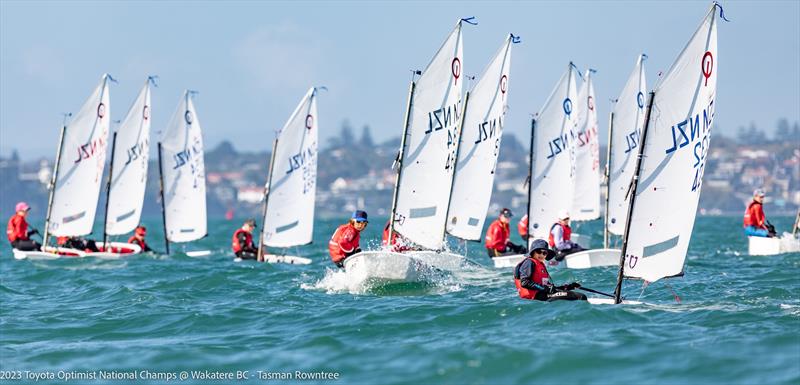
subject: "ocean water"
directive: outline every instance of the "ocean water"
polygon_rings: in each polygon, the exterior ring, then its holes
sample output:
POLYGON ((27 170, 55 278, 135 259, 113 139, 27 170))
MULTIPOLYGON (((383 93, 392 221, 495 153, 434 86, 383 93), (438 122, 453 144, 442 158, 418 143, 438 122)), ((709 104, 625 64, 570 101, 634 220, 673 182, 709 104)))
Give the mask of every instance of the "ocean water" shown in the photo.
MULTIPOLYGON (((748 257, 738 217, 700 217, 697 221, 683 278, 658 281, 643 289, 640 281, 625 282, 626 297, 647 302, 643 305, 621 306, 531 302, 517 298, 510 271, 490 268, 481 244, 470 243, 465 253, 478 264, 427 285, 368 287, 349 284, 327 259, 327 240, 339 221, 321 220, 316 225, 315 244, 287 251, 310 257, 315 263, 306 266, 233 262, 229 250, 230 235, 240 222, 210 220, 211 235, 185 249, 213 249, 211 257, 189 258, 175 245, 172 256, 140 255, 121 260, 67 259, 52 261, 15 261, 4 243, 0 256, 0 383, 61 383, 168 383, 517 384, 545 383, 634 384, 800 384, 800 253, 763 257, 748 257), (201 381, 193 371, 247 372, 247 380, 201 381), (100 372, 137 375, 135 380, 100 379, 100 372), (319 376, 319 371, 338 378, 329 380, 302 380, 296 376, 319 376), (189 379, 179 380, 184 370, 189 379)), ((613 292, 615 268, 572 271, 551 267, 551 273, 558 284, 576 280, 593 289, 613 292)), ((592 234, 595 247, 603 241, 600 220, 579 225, 576 232, 592 234)), ((361 242, 376 245, 384 221, 373 221, 361 242)), ((164 250, 158 238, 159 219, 148 221, 152 246, 164 250)), ((788 229, 793 218, 773 218, 779 229, 788 229)), ((453 247, 464 252, 463 243, 453 247)))

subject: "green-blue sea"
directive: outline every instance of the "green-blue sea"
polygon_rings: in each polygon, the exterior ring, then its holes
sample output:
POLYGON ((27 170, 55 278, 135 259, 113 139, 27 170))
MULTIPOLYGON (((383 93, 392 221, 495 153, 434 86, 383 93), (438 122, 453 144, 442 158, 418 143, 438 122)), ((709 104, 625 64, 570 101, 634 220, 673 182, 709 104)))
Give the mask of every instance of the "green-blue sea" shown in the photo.
MULTIPOLYGON (((327 258, 327 241, 340 220, 318 220, 313 244, 286 251, 313 259, 310 265, 235 263, 229 251, 231 234, 242 221, 209 220, 209 237, 185 246, 173 245, 173 255, 145 254, 114 261, 91 258, 45 261, 14 260, 6 243, 0 252, 0 383, 100 384, 147 383, 209 383, 476 384, 800 384, 800 254, 749 257, 739 217, 698 217, 683 277, 658 281, 644 288, 641 280, 624 283, 626 297, 646 302, 642 305, 591 305, 587 303, 541 303, 518 299, 509 270, 492 269, 480 243, 453 243, 453 247, 478 264, 424 285, 368 287, 350 284, 327 258), (213 249, 209 257, 190 258, 185 250, 213 249)), ((617 270, 611 268, 572 270, 552 266, 551 273, 558 284, 576 280, 596 290, 612 292, 617 270)), ((375 219, 362 236, 362 246, 376 247, 384 219, 375 219)), ((600 220, 578 225, 577 232, 591 234, 595 248, 603 244, 600 220)), ((160 217, 147 221, 151 246, 162 251, 160 217)), ((779 229, 788 230, 793 218, 771 218, 779 229)))

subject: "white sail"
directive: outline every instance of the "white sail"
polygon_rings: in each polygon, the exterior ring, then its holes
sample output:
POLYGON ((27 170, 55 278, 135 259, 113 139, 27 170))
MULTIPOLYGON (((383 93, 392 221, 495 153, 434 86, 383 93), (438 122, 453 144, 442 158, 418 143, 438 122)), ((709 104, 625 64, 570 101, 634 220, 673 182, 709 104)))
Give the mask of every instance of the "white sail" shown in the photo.
POLYGON ((600 218, 600 182, 599 149, 596 102, 592 78, 592 70, 588 70, 579 90, 575 105, 578 121, 577 129, 573 137, 574 157, 575 161, 574 170, 573 197, 572 206, 569 210, 571 219, 575 221, 585 221, 600 218))
POLYGON ((641 278, 650 282, 663 278, 682 274, 687 251, 692 233, 699 199, 714 114, 718 67, 716 21, 716 5, 712 6, 702 23, 671 68, 655 89, 652 109, 643 134, 644 150, 639 182, 635 194, 627 238, 627 247, 624 274, 629 277, 641 278))
POLYGON ((556 222, 559 211, 570 210, 572 203, 573 158, 572 139, 577 121, 574 111, 577 95, 573 70, 574 66, 570 64, 567 70, 562 76, 536 118, 533 133, 533 159, 530 172, 531 178, 529 196, 529 233, 532 237, 547 239, 551 226, 556 222))
POLYGON ((71 122, 66 126, 51 209, 49 233, 56 236, 82 236, 92 232, 106 158, 110 116, 110 110, 108 82, 110 77, 106 74, 71 122))
POLYGON ((480 240, 491 197, 503 128, 507 109, 512 37, 508 36, 469 95, 463 118, 464 122, 463 127, 464 131, 461 135, 448 215, 447 230, 449 234, 466 240, 480 240))
POLYGON ((114 163, 111 172, 111 183, 108 201, 108 207, 106 233, 110 235, 118 235, 130 232, 139 224, 145 193, 149 155, 149 146, 151 122, 150 79, 148 79, 131 108, 117 130, 113 159, 114 163))
POLYGON ((645 55, 640 55, 635 66, 614 106, 613 113, 613 130, 609 145, 610 146, 608 192, 608 231, 613 234, 621 236, 624 232, 628 207, 628 192, 635 167, 641 129, 644 123, 647 98, 646 83, 644 67, 645 55))
POLYGON ((161 136, 161 169, 163 181, 167 239, 171 242, 186 242, 203 238, 207 233, 206 198, 204 159, 204 150, 201 129, 189 91, 185 91, 177 108, 161 136))
POLYGON ((413 242, 429 249, 439 249, 443 247, 447 211, 452 181, 453 166, 455 162, 455 152, 459 138, 459 125, 461 112, 461 97, 463 80, 461 26, 459 22, 418 79, 413 95, 413 102, 410 110, 403 158, 400 172, 395 215, 395 230, 413 242))
POLYGON ((312 241, 317 168, 318 128, 318 121, 316 97, 316 88, 311 88, 303 98, 282 129, 277 134, 277 145, 272 166, 266 213, 262 232, 266 246, 285 247, 307 244, 312 241))

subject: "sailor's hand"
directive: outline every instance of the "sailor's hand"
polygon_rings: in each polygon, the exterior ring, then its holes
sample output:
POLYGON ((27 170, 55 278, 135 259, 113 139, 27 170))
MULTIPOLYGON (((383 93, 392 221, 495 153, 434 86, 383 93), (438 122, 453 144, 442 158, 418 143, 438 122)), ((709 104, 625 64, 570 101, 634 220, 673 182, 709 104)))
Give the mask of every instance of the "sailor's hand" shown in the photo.
POLYGON ((356 248, 353 253, 354 254, 356 254, 362 252, 362 249, 358 248, 356 248))
POLYGON ((569 283, 571 284, 566 285, 566 290, 574 290, 581 287, 581 285, 580 284, 576 282, 569 283))
POLYGON ((555 285, 549 284, 546 287, 546 293, 549 294, 553 294, 557 292, 558 290, 559 289, 554 286, 555 285))
POLYGON ((40 232, 36 229, 32 229, 27 232, 28 237, 29 236, 30 236, 34 234, 38 234, 40 232))

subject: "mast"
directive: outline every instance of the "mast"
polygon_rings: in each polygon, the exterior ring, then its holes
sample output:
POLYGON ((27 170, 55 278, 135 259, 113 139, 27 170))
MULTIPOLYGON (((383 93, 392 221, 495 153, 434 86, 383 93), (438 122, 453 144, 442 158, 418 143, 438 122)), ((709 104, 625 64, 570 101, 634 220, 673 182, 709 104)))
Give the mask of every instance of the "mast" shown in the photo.
POLYGON ((609 213, 609 209, 610 181, 611 161, 612 147, 613 129, 614 117, 614 112, 612 111, 609 116, 609 128, 607 150, 607 160, 605 168, 606 189, 605 206, 604 233, 604 247, 606 250, 609 246, 609 233, 608 229, 609 213))
POLYGON ((416 83, 412 80, 409 90, 407 109, 404 120, 404 125, 403 134, 401 138, 401 146, 397 161, 398 163, 398 169, 394 188, 392 201, 389 231, 387 241, 388 246, 392 246, 392 238, 394 234, 394 228, 395 216, 397 205, 397 199, 399 192, 400 181, 406 140, 410 118, 411 110, 416 83))
POLYGON ((59 139, 59 145, 57 151, 53 172, 49 188, 48 208, 47 211, 43 239, 43 250, 48 244, 49 230, 52 208, 59 167, 63 146, 65 132, 67 128, 66 123, 66 118, 72 114, 65 114, 59 139))
POLYGON ((626 257, 628 242, 628 236, 630 231, 632 214, 635 202, 637 188, 640 176, 644 150, 646 145, 646 138, 648 129, 650 122, 650 116, 655 96, 655 91, 651 91, 648 96, 648 105, 645 117, 645 123, 641 133, 640 146, 637 156, 637 161, 636 166, 629 191, 629 203, 627 212, 625 229, 620 259, 618 276, 614 293, 614 300, 615 304, 621 303, 621 295, 622 283, 624 272, 624 265, 626 257))
MULTIPOLYGON (((460 150, 463 132, 465 117, 467 106, 469 99, 470 92, 468 91, 465 95, 464 103, 462 109, 461 116, 457 133, 458 133, 458 138, 454 157, 453 162, 453 167, 451 179, 450 190, 450 197, 448 200, 448 204, 445 219, 446 222, 449 217, 450 204, 452 197, 452 191, 455 179, 456 170, 458 157, 460 150)), ((442 239, 446 239, 447 232, 446 227, 448 226, 444 226, 442 239)))
POLYGON ((166 213, 164 193, 164 182, 162 162, 162 147, 161 142, 158 142, 157 148, 158 152, 159 178, 160 186, 160 190, 162 218, 165 246, 166 254, 169 255, 169 241, 167 233, 166 220, 166 213))
POLYGON ((265 228, 267 210, 269 195, 273 173, 273 170, 278 142, 278 137, 277 135, 273 142, 272 152, 270 159, 267 182, 264 189, 264 202, 262 214, 262 229, 259 233, 258 251, 257 254, 258 261, 263 262, 264 260, 262 253, 263 251, 263 232, 265 228))
POLYGON ((528 199, 526 213, 528 217, 528 228, 526 229, 528 233, 528 238, 526 242, 527 243, 526 247, 530 246, 532 235, 530 231, 530 223, 532 216, 530 212, 531 201, 530 192, 531 194, 533 171, 534 156, 535 134, 536 120, 535 118, 531 120, 531 134, 529 156, 529 172, 527 180, 527 195, 528 199))
POLYGON ((116 142, 117 136, 117 132, 114 132, 112 141, 111 156, 109 164, 109 173, 106 188, 106 197, 104 218, 103 233, 103 240, 104 250, 109 251, 108 240, 107 227, 109 206, 110 190, 112 182, 114 161, 115 149, 116 142))

